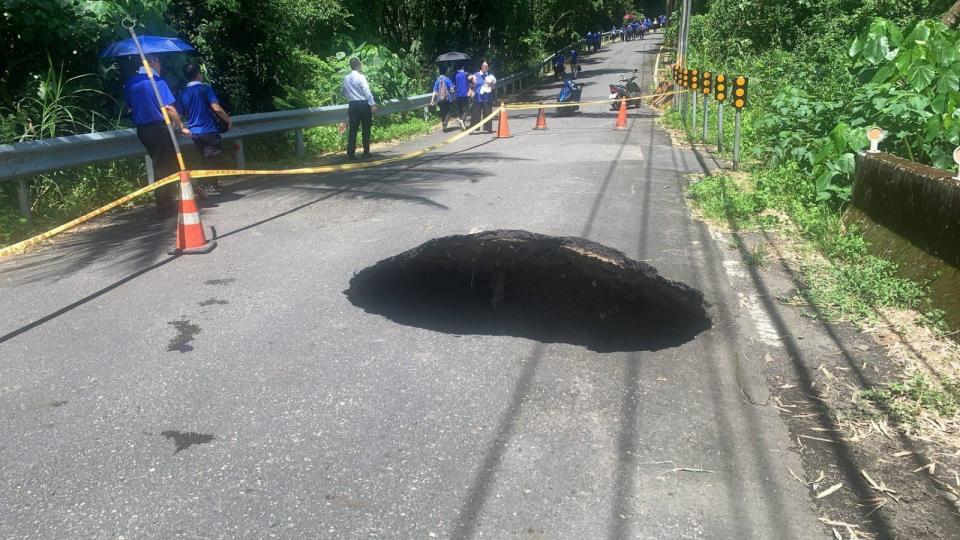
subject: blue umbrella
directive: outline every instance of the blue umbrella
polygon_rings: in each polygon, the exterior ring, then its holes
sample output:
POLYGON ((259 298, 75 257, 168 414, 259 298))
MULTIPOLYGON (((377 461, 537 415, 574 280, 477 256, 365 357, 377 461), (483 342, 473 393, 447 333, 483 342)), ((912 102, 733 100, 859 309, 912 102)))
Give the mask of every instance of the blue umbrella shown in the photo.
MULTIPOLYGON (((137 36, 145 54, 152 54, 172 52, 186 52, 195 50, 193 47, 180 39, 176 38, 149 35, 137 36)), ((99 56, 103 58, 107 57, 134 56, 138 55, 136 45, 131 37, 111 44, 106 47, 100 52, 99 56)))

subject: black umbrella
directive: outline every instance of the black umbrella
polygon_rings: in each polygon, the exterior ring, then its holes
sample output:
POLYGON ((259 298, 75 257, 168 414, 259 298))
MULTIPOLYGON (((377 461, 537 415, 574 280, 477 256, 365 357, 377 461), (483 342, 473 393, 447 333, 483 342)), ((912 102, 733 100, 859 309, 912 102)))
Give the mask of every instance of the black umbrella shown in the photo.
POLYGON ((471 60, 470 56, 464 53, 456 52, 448 52, 437 57, 436 60, 437 63, 448 62, 462 61, 466 61, 471 60))

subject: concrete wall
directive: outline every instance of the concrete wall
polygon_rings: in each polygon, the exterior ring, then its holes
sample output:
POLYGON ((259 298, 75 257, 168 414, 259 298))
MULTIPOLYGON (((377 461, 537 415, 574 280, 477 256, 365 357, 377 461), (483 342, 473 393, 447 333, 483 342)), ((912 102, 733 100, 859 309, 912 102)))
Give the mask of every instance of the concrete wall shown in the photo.
POLYGON ((896 262, 904 276, 920 281, 930 282, 931 297, 936 307, 946 310, 950 327, 960 327, 960 182, 948 172, 880 153, 858 155, 851 207, 844 220, 860 227, 875 254, 896 262))

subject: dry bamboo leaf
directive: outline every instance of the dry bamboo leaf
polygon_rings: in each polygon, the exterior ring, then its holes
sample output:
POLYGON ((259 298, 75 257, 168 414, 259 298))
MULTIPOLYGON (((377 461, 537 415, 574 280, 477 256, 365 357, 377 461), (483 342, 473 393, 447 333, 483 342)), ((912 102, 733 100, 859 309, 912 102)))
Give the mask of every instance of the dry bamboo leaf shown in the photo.
POLYGON ((823 523, 832 526, 848 527, 854 529, 859 529, 859 525, 850 524, 845 522, 832 520, 828 518, 824 518, 820 517, 822 518, 817 518, 823 523))
POLYGON ((830 495, 841 489, 844 485, 842 483, 838 483, 816 495, 815 499, 821 499, 830 495))

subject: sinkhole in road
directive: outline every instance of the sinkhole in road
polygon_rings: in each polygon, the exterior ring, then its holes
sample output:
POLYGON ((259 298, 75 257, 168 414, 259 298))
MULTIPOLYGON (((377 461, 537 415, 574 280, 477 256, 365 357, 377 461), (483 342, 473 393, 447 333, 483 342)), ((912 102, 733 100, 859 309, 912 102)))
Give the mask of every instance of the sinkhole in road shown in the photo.
POLYGON ((508 335, 549 343, 565 343, 582 346, 597 352, 649 351, 672 347, 687 342, 712 325, 703 293, 686 285, 662 278, 654 267, 630 259, 617 250, 580 238, 547 236, 518 230, 500 230, 439 238, 379 262, 355 274, 345 294, 355 306, 402 324, 457 335, 508 335))

